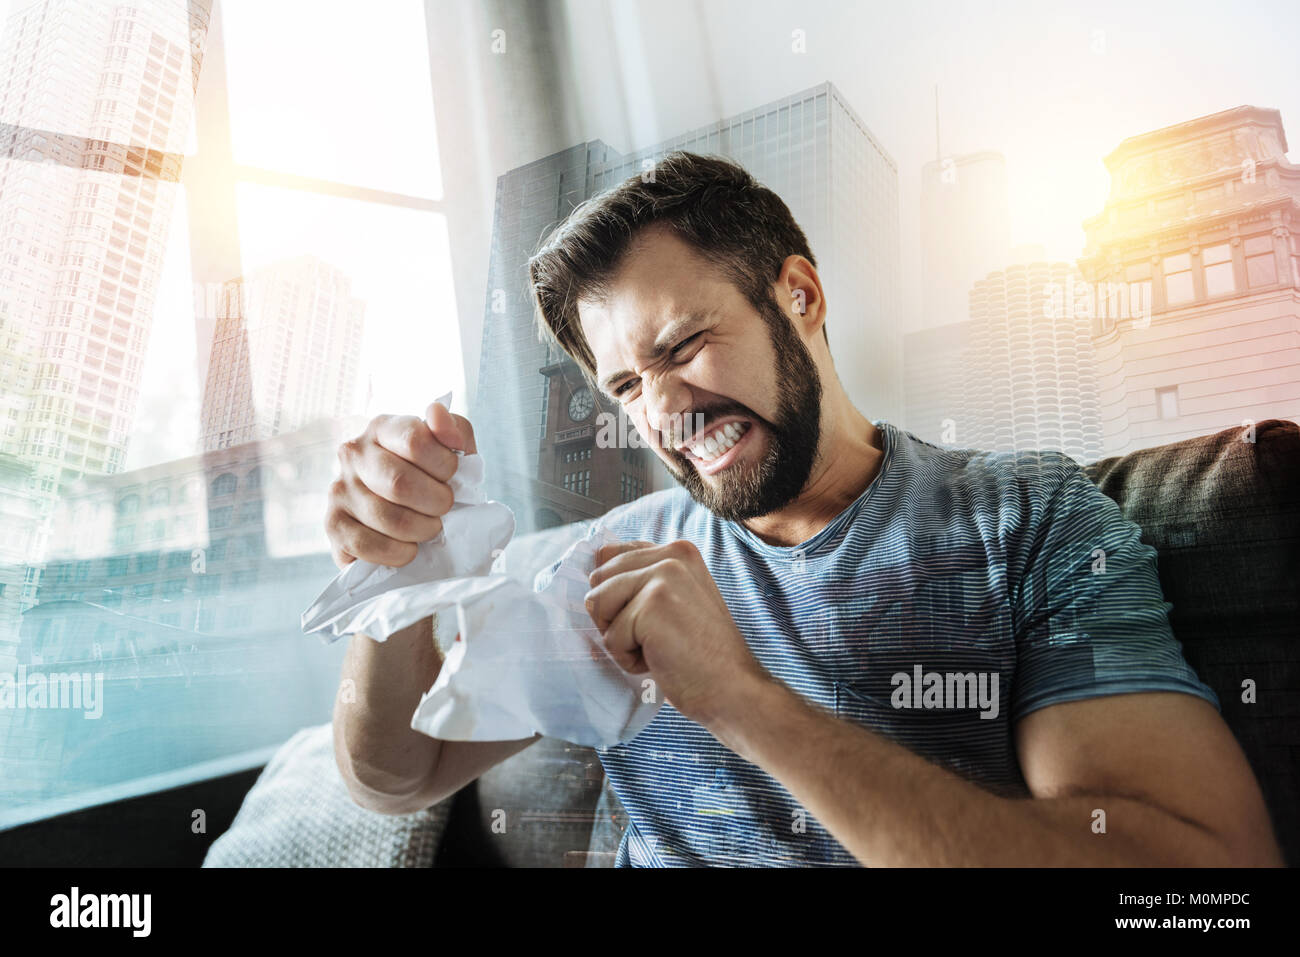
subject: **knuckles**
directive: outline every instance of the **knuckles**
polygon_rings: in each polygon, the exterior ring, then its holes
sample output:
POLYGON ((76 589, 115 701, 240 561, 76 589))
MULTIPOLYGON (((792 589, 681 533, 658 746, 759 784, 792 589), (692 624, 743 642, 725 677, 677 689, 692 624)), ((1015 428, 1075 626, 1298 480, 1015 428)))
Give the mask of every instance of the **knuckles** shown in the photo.
POLYGON ((385 481, 387 494, 385 497, 394 502, 406 497, 412 491, 410 478, 405 470, 395 468, 386 475, 385 481))
POLYGON ((673 584, 664 577, 656 576, 647 583, 642 591, 645 600, 656 603, 667 599, 674 591, 673 584))
POLYGON ((411 417, 404 423, 401 433, 400 440, 403 447, 403 457, 412 460, 420 458, 422 453, 430 448, 429 441, 432 437, 431 433, 422 420, 411 417))
POLYGON ((670 543, 666 546, 666 550, 670 556, 676 559, 684 561, 692 561, 701 557, 697 547, 691 541, 684 539, 679 539, 670 543))
POLYGON ((362 444, 359 438, 354 438, 343 442, 337 447, 337 457, 341 465, 345 468, 349 466, 356 456, 360 453, 361 445, 362 444))

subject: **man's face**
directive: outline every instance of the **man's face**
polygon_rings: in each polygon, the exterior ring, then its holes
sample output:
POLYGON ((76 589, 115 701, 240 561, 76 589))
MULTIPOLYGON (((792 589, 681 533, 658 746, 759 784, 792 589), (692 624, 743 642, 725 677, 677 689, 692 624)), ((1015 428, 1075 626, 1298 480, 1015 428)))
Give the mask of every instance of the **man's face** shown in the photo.
POLYGON ((621 403, 643 438, 695 500, 722 518, 738 521, 768 514, 791 502, 806 484, 815 460, 820 432, 821 377, 806 344, 774 298, 759 312, 732 283, 712 269, 694 249, 665 229, 645 230, 612 283, 606 302, 579 302, 580 320, 597 362, 597 378, 603 390, 621 403))

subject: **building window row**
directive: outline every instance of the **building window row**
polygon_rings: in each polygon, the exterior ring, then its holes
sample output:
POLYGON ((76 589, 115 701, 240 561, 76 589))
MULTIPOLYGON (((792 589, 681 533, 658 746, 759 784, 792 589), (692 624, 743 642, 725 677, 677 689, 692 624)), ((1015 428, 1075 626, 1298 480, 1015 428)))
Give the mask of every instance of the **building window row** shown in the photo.
MULTIPOLYGON (((1166 256, 1161 260, 1162 288, 1165 307, 1174 307, 1193 302, 1199 299, 1223 297, 1247 290, 1272 286, 1280 282, 1292 282, 1300 287, 1300 237, 1292 235, 1289 241, 1293 276, 1279 275, 1278 260, 1274 239, 1271 233, 1244 238, 1236 255, 1231 243, 1220 243, 1200 249, 1197 263, 1190 252, 1166 256)), ((1125 277, 1130 283, 1151 277, 1149 264, 1133 264, 1126 268, 1125 277)))
POLYGON ((565 473, 562 480, 563 488, 581 495, 586 496, 590 494, 590 469, 573 472, 565 473))
POLYGON ((641 496, 644 492, 644 480, 639 477, 629 475, 625 473, 621 475, 621 502, 630 502, 641 496))

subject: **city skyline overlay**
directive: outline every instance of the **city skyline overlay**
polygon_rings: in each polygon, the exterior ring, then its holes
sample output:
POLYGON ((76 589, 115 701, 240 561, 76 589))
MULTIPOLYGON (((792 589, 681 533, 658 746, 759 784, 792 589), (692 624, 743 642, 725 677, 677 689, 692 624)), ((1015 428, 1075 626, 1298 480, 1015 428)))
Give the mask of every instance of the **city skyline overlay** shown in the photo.
POLYGON ((475 394, 456 397, 475 425, 491 495, 515 509, 519 535, 578 523, 676 483, 614 404, 588 388, 571 360, 539 337, 523 266, 544 235, 577 205, 678 149, 729 156, 780 195, 808 235, 827 294, 830 350, 845 390, 862 411, 945 448, 1059 449, 1082 463, 1274 418, 1300 420, 1300 166, 1290 163, 1282 112, 1246 103, 1128 134, 1101 157, 1111 181, 1107 199, 1078 224, 1086 245, 1072 261, 1012 233, 1018 178, 995 141, 971 152, 943 153, 903 169, 866 118, 876 114, 825 79, 623 152, 587 135, 496 176, 480 321, 455 315, 448 250, 459 242, 439 201, 380 191, 311 196, 317 217, 356 243, 325 249, 289 229, 267 240, 268 228, 309 203, 282 183, 254 182, 224 195, 211 187, 210 116, 201 115, 200 67, 225 70, 209 3, 138 0, 85 17, 79 0, 10 3, 0 55, 0 675, 64 669, 104 676, 103 721, 55 711, 0 711, 0 773, 16 819, 191 765, 255 759, 301 715, 328 706, 340 650, 303 649, 296 613, 334 572, 322 521, 337 448, 377 412, 415 414, 422 408, 372 408, 401 391, 383 380, 384 348, 416 329, 393 377, 436 396, 448 372, 478 357, 475 394), (184 436, 167 434, 141 402, 149 362, 187 384, 185 395, 155 391, 155 407, 185 420, 184 436), (905 282, 906 223, 919 225, 920 282, 905 282), (280 693, 287 703, 274 722, 253 718, 260 701, 280 693), (357 247, 393 264, 388 274, 340 250, 357 247), (406 219, 418 243, 380 227, 406 219), (179 326, 192 335, 193 354, 175 351, 179 326), (165 291, 181 284, 194 293, 183 308, 165 291), (258 190, 294 199, 258 207, 258 190), (97 756, 126 738, 112 767, 97 756), (342 209, 385 212, 345 220, 342 209), (177 249, 192 261, 169 273, 177 249), (131 448, 156 449, 137 466, 131 448))

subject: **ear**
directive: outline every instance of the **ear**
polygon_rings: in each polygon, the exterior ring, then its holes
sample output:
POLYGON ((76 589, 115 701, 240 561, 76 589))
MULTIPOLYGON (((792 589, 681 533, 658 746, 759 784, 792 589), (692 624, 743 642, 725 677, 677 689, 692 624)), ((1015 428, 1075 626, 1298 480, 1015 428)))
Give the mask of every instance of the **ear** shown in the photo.
POLYGON ((777 282, 778 296, 782 309, 794 322, 804 338, 809 340, 820 331, 825 320, 826 305, 820 279, 814 266, 805 257, 796 254, 785 258, 777 282))

